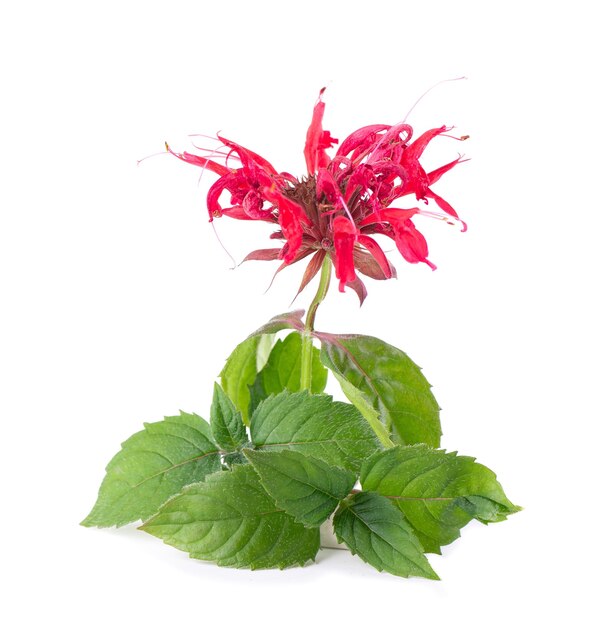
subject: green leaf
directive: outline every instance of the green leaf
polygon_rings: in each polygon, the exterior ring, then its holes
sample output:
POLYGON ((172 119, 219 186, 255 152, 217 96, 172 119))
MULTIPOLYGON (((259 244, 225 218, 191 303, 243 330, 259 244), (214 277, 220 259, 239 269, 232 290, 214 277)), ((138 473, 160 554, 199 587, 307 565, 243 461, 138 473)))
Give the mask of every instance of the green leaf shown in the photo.
POLYGON ((319 530, 306 528, 278 508, 260 484, 260 480, 251 465, 237 465, 230 471, 219 472, 210 476, 203 482, 188 486, 178 495, 166 503, 156 515, 145 523, 141 528, 170 545, 189 553, 191 557, 215 562, 222 566, 257 569, 302 565, 315 557, 319 547, 319 530))
POLYGON ((235 406, 241 413, 245 424, 249 426, 248 413, 250 398, 249 386, 253 384, 257 373, 257 359, 261 336, 256 335, 247 338, 237 346, 228 358, 224 367, 220 374, 222 387, 235 406))
MULTIPOLYGON (((268 361, 261 373, 264 388, 267 396, 273 394, 277 394, 286 389, 296 392, 301 390, 301 368, 302 338, 298 331, 290 334, 283 340, 278 340, 271 351, 268 361)), ((319 349, 313 347, 311 392, 317 394, 324 391, 327 380, 327 371, 321 362, 319 349)))
POLYGON ((406 447, 397 447, 375 454, 364 463, 361 472, 361 482, 364 489, 377 492, 391 499, 404 514, 408 522, 418 531, 418 535, 426 550, 438 552, 438 547, 452 542, 460 536, 459 530, 473 518, 485 523, 501 521, 511 514, 521 510, 507 499, 494 473, 484 466, 475 462, 474 458, 432 449, 424 444, 406 447))
POLYGON ((381 447, 377 438, 366 421, 354 406, 344 403, 334 401, 330 395, 312 395, 305 391, 294 393, 284 391, 278 395, 270 397, 260 404, 253 414, 251 422, 251 437, 255 448, 276 450, 291 449, 333 465, 357 472, 363 460, 381 447))
POLYGON ((406 522, 402 513, 386 498, 374 492, 361 492, 355 494, 342 502, 334 518, 334 530, 339 543, 344 542, 352 552, 380 571, 385 571, 402 577, 417 576, 432 579, 439 579, 423 553, 422 547, 411 526, 406 522))
POLYGON ((245 450, 244 454, 259 475, 262 485, 280 508, 306 526, 319 526, 331 515, 341 500, 348 495, 356 480, 355 474, 349 471, 330 466, 322 461, 291 450, 271 451, 259 451, 245 450))
MULTIPOLYGON (((336 335, 317 333, 322 343, 321 357, 323 362, 336 376, 339 380, 344 379, 360 392, 365 402, 379 414, 387 429, 394 434, 396 440, 404 444, 425 443, 433 447, 439 447, 441 433, 438 405, 431 391, 431 387, 418 366, 402 351, 376 338, 362 335, 336 335)), ((344 392, 362 412, 361 399, 343 388, 344 392)))
POLYGON ((237 450, 248 441, 245 425, 242 420, 241 414, 235 407, 233 403, 219 385, 215 382, 214 389, 213 399, 210 412, 211 416, 210 422, 211 428, 214 438, 219 446, 225 451, 231 452, 237 450))
POLYGON ((220 469, 220 453, 212 437, 209 425, 200 416, 181 412, 180 416, 166 417, 163 421, 144 424, 144 430, 135 434, 122 444, 122 450, 111 460, 106 469, 107 473, 101 485, 97 501, 87 518, 81 524, 85 526, 121 526, 153 515, 166 500, 181 490, 185 485, 202 480, 205 476, 220 469))
POLYGON ((384 447, 388 448, 394 445, 390 438, 388 431, 383 423, 380 419, 380 415, 369 403, 367 399, 362 392, 337 373, 333 372, 335 377, 339 383, 345 395, 359 411, 367 421, 377 436, 384 447))

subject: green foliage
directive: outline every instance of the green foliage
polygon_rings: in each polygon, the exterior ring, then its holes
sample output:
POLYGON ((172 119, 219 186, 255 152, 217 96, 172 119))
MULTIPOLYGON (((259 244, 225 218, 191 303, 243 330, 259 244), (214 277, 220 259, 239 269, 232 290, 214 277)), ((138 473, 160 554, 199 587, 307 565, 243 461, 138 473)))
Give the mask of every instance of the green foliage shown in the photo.
POLYGON ((213 474, 204 481, 185 488, 181 494, 168 501, 155 516, 146 522, 141 528, 172 546, 187 552, 194 558, 212 561, 224 566, 257 569, 302 565, 314 558, 319 548, 319 529, 307 529, 278 508, 261 486, 259 477, 250 465, 237 465, 232 470, 213 474))
POLYGON ((339 501, 346 497, 354 485, 356 478, 354 473, 329 465, 322 461, 291 450, 271 451, 257 451, 245 450, 244 454, 259 475, 261 483, 270 496, 274 499, 277 505, 298 522, 310 527, 322 525, 338 506, 339 501))
POLYGON ((301 311, 279 315, 238 345, 220 373, 222 386, 215 384, 209 424, 196 415, 184 413, 149 425, 122 444, 122 450, 110 461, 96 503, 83 526, 118 526, 141 519, 147 521, 140 528, 195 557, 225 566, 256 569, 302 565, 314 559, 319 547, 319 527, 335 511, 333 522, 337 539, 374 568, 402 577, 416 576, 438 579, 424 553, 436 552, 459 537, 461 528, 474 518, 484 523, 499 522, 520 509, 507 499, 493 472, 471 458, 436 449, 440 440, 439 410, 428 383, 417 366, 401 351, 371 336, 314 334, 322 343, 322 349, 303 350, 301 311), (352 404, 337 402, 323 392, 329 368, 352 404), (273 334, 286 328, 295 331, 273 344, 273 334), (352 489, 359 475, 363 491, 352 489), (305 390, 301 390, 302 368, 305 373, 305 390))
POLYGON ((364 490, 375 491, 391 499, 402 512, 407 520, 415 529, 426 551, 439 552, 439 546, 451 543, 460 536, 459 530, 473 518, 485 523, 502 521, 520 509, 509 501, 493 472, 472 458, 429 448, 426 444, 406 447, 397 447, 374 454, 363 465, 360 478, 364 490))
POLYGON ((240 411, 245 424, 249 426, 248 411, 250 400, 249 386, 253 384, 258 370, 257 364, 258 356, 258 351, 261 346, 261 335, 255 335, 248 338, 239 344, 228 358, 224 367, 220 374, 222 387, 238 411, 240 411))
POLYGON ((106 468, 106 476, 101 485, 97 501, 87 518, 81 523, 85 526, 121 526, 153 515, 166 500, 180 491, 185 485, 202 480, 207 475, 220 469, 220 455, 209 426, 199 415, 182 413, 178 416, 166 417, 162 422, 144 424, 144 430, 135 434, 122 444, 122 450, 115 455, 106 468))
MULTIPOLYGON (((294 332, 286 336, 283 340, 279 339, 273 346, 264 366, 258 373, 253 384, 249 388, 250 395, 249 414, 253 413, 258 404, 271 395, 275 395, 286 389, 293 392, 301 390, 302 339, 300 333, 294 332)), ((312 367, 311 392, 316 394, 320 393, 325 389, 328 372, 321 362, 319 349, 312 347, 312 367)))
POLYGON ((380 571, 385 571, 402 577, 417 576, 434 579, 438 578, 425 556, 421 545, 401 512, 385 497, 373 492, 360 492, 353 495, 342 502, 334 518, 334 528, 338 541, 347 545, 353 554, 357 554, 360 558, 380 571))
POLYGON ((211 418, 210 423, 212 432, 215 440, 220 447, 225 451, 232 452, 237 450, 248 441, 247 432, 240 413, 230 399, 219 385, 215 382, 214 389, 213 399, 210 411, 211 418))
MULTIPOLYGON (((300 391, 302 340, 301 335, 296 331, 286 336, 284 340, 278 340, 273 347, 266 365, 260 373, 266 395, 277 394, 286 389, 293 392, 300 391)), ((325 388, 327 380, 327 371, 321 362, 319 349, 313 347, 311 392, 315 394, 321 393, 325 388)))
POLYGON ((376 338, 362 335, 336 335, 319 333, 322 344, 321 357, 324 364, 337 375, 338 380, 344 379, 360 392, 361 398, 345 386, 343 390, 347 397, 365 414, 367 404, 379 414, 388 431, 392 433, 397 441, 404 444, 425 443, 433 447, 439 447, 441 433, 439 409, 428 382, 417 365, 402 351, 376 338))
POLYGON ((354 406, 340 402, 334 402, 330 395, 311 395, 306 391, 294 393, 284 391, 278 395, 270 397, 261 403, 255 411, 251 420, 251 439, 256 448, 273 450, 290 449, 323 461, 331 465, 358 472, 364 459, 381 447, 377 438, 366 421, 354 406))

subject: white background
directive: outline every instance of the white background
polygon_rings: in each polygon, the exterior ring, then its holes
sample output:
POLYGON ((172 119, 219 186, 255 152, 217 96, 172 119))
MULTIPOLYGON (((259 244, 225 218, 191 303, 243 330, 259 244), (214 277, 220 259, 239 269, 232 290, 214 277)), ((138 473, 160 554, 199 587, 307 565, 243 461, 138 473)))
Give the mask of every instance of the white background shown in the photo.
MULTIPOLYGON (((1 432, 3 613, 7 624, 248 623, 473 623, 597 623, 600 618, 602 491, 602 367, 602 151, 601 40, 595 2, 242 2, 19 2, 0 10, 1 95, 1 432), (303 268, 284 270, 266 294, 274 264, 248 263, 233 271, 208 222, 203 203, 211 174, 198 187, 198 170, 164 155, 136 161, 161 150, 166 139, 177 149, 190 148, 189 133, 223 133, 267 157, 280 169, 304 174, 303 139, 319 88, 327 85, 325 127, 341 139, 363 124, 397 122, 432 83, 464 75, 468 80, 442 84, 421 101, 408 120, 420 131, 446 123, 472 138, 465 145, 441 138, 425 154, 432 165, 454 158, 460 146, 471 159, 444 177, 436 188, 470 225, 464 234, 435 221, 419 222, 439 270, 404 263, 393 251, 400 279, 378 284, 368 280, 369 297, 361 310, 352 294, 331 293, 316 319, 321 330, 375 334, 407 351, 423 368, 443 409, 444 446, 474 456, 497 472, 509 496, 526 509, 501 525, 468 525, 460 541, 430 559, 443 581, 405 580, 379 573, 344 552, 322 551, 315 566, 281 572, 238 572, 195 561, 131 527, 101 531, 77 526, 92 506, 107 461, 143 421, 155 421, 180 409, 207 415, 212 382, 233 346, 272 315, 288 309, 303 268)), ((222 241, 239 262, 251 248, 266 245, 269 228, 223 220, 216 223, 222 241)), ((311 289, 295 305, 307 306, 311 289)))

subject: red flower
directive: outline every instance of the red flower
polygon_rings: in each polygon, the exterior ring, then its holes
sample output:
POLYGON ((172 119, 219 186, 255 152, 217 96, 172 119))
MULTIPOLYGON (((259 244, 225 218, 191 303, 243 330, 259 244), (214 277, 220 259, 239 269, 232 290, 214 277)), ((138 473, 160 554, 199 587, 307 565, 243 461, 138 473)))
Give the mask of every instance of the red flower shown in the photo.
POLYGON ((404 122, 394 125, 376 124, 357 129, 342 142, 332 159, 326 151, 339 142, 321 127, 325 106, 321 90, 307 134, 304 153, 309 175, 299 180, 286 173, 280 173, 261 156, 219 135, 221 146, 206 157, 187 153, 175 153, 166 145, 169 152, 182 160, 209 170, 220 177, 208 190, 207 203, 210 219, 223 216, 245 220, 260 220, 272 223, 279 229, 270 238, 285 241, 281 247, 256 250, 248 254, 244 260, 283 260, 280 269, 313 254, 300 287, 300 292, 317 273, 326 255, 332 259, 341 292, 347 286, 354 288, 362 302, 367 292, 356 271, 378 280, 392 278, 397 274, 373 235, 383 235, 392 239, 402 256, 410 263, 422 262, 436 270, 435 264, 428 260, 428 244, 411 219, 418 215, 424 215, 464 225, 451 205, 430 189, 442 176, 462 161, 460 157, 428 173, 419 162, 429 142, 450 130, 444 126, 428 130, 412 142, 413 128, 404 122), (413 196, 427 205, 432 200, 438 208, 436 212, 417 208, 396 208, 391 206, 405 196, 413 196), (231 195, 228 207, 220 203, 225 192, 231 195), (230 167, 231 160, 238 166, 230 167))

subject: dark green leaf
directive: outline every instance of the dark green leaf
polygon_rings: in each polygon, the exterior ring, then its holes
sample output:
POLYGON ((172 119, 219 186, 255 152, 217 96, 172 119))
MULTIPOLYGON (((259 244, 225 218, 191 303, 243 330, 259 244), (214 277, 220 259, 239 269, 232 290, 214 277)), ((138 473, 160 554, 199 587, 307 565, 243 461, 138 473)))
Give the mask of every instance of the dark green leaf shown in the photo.
POLYGON ((429 448, 424 445, 397 447, 375 454, 364 463, 361 473, 361 482, 365 490, 375 491, 391 499, 401 510, 410 524, 418 531, 418 535, 426 550, 437 551, 438 546, 449 544, 460 536, 459 530, 473 518, 485 523, 501 521, 519 509, 507 499, 493 472, 472 458, 429 448))
POLYGON ((257 451, 245 450, 245 455, 259 475, 262 485, 280 508, 306 526, 318 526, 324 522, 336 508, 340 500, 347 496, 354 485, 356 478, 353 472, 330 466, 322 461, 291 450, 271 451, 257 451))
POLYGON ((295 393, 285 391, 278 395, 270 397, 259 405, 255 411, 251 421, 251 436, 253 444, 258 448, 271 450, 290 449, 321 460, 329 464, 354 471, 358 471, 363 460, 381 447, 375 435, 366 421, 354 406, 345 403, 335 402, 329 395, 311 395, 306 391, 295 393))
POLYGON ((248 439, 245 426, 242 420, 241 414, 235 407, 233 403, 219 385, 215 383, 214 390, 213 399, 210 412, 211 416, 210 422, 213 435, 218 445, 225 451, 231 452, 236 450, 246 443, 248 439))
POLYGON ((306 528, 278 508, 260 484, 260 480, 251 465, 237 465, 230 471, 219 472, 210 476, 203 482, 188 486, 183 492, 166 503, 157 514, 142 526, 143 530, 161 539, 166 543, 187 552, 194 558, 213 561, 222 566, 257 569, 302 565, 315 557, 319 547, 319 530, 306 528))
POLYGON ((161 422, 144 424, 145 430, 138 432, 122 444, 122 450, 111 460, 106 469, 107 473, 101 485, 97 501, 88 517, 81 523, 85 526, 119 526, 152 516, 166 500, 181 490, 185 485, 202 480, 205 476, 220 469, 220 454, 211 434, 209 425, 198 415, 182 413, 178 416, 167 417, 161 422))
POLYGON ((403 577, 416 576, 434 579, 439 579, 423 553, 423 549, 412 528, 405 520, 403 514, 386 498, 374 492, 361 492, 355 494, 343 502, 334 517, 334 530, 339 543, 344 542, 354 554, 380 571, 384 571, 403 577))
POLYGON ((374 337, 359 335, 336 335, 317 333, 322 343, 321 357, 324 364, 335 373, 337 378, 346 380, 362 394, 362 399, 353 394, 343 385, 344 394, 363 412, 363 407, 358 404, 363 400, 379 414, 387 429, 393 433, 395 440, 405 444, 424 443, 434 447, 439 445, 441 433, 439 409, 428 382, 417 365, 402 351, 374 337))

